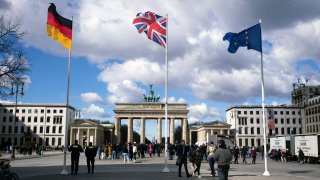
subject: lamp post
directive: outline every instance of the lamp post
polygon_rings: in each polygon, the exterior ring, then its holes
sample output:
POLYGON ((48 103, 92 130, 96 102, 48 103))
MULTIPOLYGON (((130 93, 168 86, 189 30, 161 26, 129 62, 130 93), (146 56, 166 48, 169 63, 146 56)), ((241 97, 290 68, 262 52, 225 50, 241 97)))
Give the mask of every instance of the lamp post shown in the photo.
POLYGON ((238 112, 235 108, 232 112, 233 116, 235 120, 234 119, 235 125, 235 129, 234 140, 234 144, 236 147, 237 143, 237 140, 236 142, 237 139, 236 140, 237 135, 237 116, 238 112))
POLYGON ((15 81, 10 84, 12 85, 11 87, 11 91, 9 95, 13 96, 14 94, 15 96, 15 110, 13 124, 13 130, 12 147, 12 153, 11 158, 15 158, 15 135, 16 127, 16 123, 17 103, 18 95, 19 93, 22 97, 24 94, 23 89, 24 83, 19 80, 15 81), (21 86, 20 94, 19 92, 19 86, 21 86), (14 85, 16 88, 15 93, 14 90, 14 85))

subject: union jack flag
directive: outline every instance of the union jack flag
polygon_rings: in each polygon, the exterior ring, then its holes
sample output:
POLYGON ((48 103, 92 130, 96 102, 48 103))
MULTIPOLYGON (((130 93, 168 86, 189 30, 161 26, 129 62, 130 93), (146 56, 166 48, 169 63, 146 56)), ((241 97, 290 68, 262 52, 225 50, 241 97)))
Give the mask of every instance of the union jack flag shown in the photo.
POLYGON ((166 34, 167 18, 161 16, 149 11, 148 11, 144 13, 138 13, 133 21, 133 23, 136 27, 139 33, 145 32, 148 38, 153 41, 159 44, 165 48, 166 48, 166 34))

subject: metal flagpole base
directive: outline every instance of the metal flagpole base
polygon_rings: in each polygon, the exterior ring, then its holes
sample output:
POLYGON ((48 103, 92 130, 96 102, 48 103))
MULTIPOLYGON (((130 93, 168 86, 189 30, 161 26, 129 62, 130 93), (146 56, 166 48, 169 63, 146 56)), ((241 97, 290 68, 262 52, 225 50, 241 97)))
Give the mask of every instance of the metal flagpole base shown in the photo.
POLYGON ((270 176, 270 173, 266 170, 263 174, 263 176, 270 176))
POLYGON ((169 173, 171 171, 167 168, 169 167, 165 167, 162 172, 165 173, 169 173))
POLYGON ((66 169, 64 168, 61 172, 60 174, 63 175, 68 175, 68 173, 66 169))

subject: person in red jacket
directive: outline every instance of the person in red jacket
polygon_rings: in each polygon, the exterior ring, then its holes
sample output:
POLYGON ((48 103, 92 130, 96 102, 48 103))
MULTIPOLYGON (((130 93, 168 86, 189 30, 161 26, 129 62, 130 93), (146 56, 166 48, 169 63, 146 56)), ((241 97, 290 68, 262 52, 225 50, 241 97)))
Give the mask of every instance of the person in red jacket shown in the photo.
POLYGON ((251 150, 252 159, 252 163, 255 164, 257 152, 256 154, 256 148, 253 146, 251 150))

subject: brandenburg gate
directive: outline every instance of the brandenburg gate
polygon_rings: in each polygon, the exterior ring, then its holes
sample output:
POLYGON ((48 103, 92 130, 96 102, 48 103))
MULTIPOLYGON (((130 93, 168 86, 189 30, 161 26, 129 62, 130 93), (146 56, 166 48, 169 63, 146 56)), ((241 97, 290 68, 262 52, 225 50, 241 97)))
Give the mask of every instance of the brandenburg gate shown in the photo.
MULTIPOLYGON (((126 119, 128 120, 128 131, 127 142, 133 142, 133 119, 140 119, 141 123, 140 130, 140 143, 145 143, 145 124, 146 120, 152 119, 157 120, 157 139, 158 143, 162 143, 162 120, 165 120, 165 103, 158 102, 161 96, 154 96, 154 92, 152 89, 152 85, 149 85, 151 89, 148 96, 143 95, 145 102, 139 103, 116 103, 116 106, 114 110, 115 114, 115 131, 116 143, 120 143, 120 135, 121 120, 126 119)), ((187 104, 183 103, 168 103, 168 127, 170 123, 170 127, 168 130, 171 144, 174 144, 174 138, 175 120, 181 120, 182 132, 182 137, 187 143, 189 139, 188 134, 188 124, 187 115, 189 111, 187 108, 187 104)))

